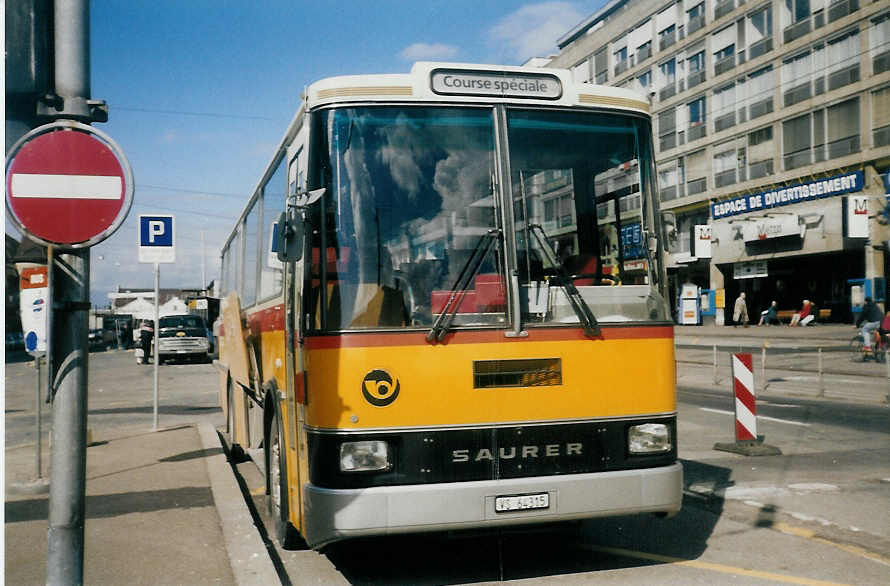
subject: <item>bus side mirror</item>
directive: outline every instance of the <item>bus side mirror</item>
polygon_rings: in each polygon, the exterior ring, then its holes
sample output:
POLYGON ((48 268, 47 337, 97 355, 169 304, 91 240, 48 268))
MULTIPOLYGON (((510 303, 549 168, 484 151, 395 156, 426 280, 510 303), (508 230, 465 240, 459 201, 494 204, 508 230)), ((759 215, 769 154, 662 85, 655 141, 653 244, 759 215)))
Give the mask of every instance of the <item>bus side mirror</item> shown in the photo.
POLYGON ((279 217, 277 225, 277 244, 276 248, 277 258, 283 262, 297 261, 301 260, 303 251, 303 240, 304 232, 302 219, 296 210, 292 210, 290 214, 286 212, 282 212, 279 217))

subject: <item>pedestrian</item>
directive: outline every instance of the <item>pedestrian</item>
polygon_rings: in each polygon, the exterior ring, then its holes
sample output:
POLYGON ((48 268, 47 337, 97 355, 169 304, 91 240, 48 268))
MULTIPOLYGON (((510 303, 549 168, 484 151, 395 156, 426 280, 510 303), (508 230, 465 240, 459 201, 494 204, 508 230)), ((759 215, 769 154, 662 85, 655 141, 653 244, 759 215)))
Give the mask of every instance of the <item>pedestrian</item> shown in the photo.
POLYGON ((148 319, 142 321, 140 328, 140 341, 143 354, 142 363, 147 364, 151 355, 152 340, 154 332, 154 325, 152 320, 146 320, 148 319))
POLYGON ((735 302, 733 316, 733 321, 736 326, 740 324, 744 325, 744 327, 748 327, 748 316, 747 307, 745 299, 746 293, 742 291, 735 302))
POLYGON ((769 326, 773 323, 778 323, 777 308, 777 303, 774 299, 770 305, 767 309, 761 312, 761 316, 760 321, 758 325, 765 325, 769 326))
POLYGON ((791 320, 788 326, 793 326, 800 325, 801 320, 807 318, 811 312, 812 306, 810 301, 804 298, 801 310, 793 315, 791 320))
POLYGON ((881 311, 873 301, 872 297, 866 297, 864 305, 856 322, 856 327, 861 327, 863 339, 863 344, 866 351, 871 351, 874 331, 880 327, 883 316, 881 311))

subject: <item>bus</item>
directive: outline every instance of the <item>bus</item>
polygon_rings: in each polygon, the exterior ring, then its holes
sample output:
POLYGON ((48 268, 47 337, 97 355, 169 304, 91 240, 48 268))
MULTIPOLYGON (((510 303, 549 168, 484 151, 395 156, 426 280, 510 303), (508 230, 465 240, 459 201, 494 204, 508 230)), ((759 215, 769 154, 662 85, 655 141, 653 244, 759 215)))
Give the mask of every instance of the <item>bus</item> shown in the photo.
POLYGON ((269 507, 280 543, 321 548, 336 541, 360 536, 505 527, 641 513, 671 516, 682 507, 682 467, 678 461, 674 346, 663 259, 666 230, 657 199, 650 105, 644 96, 622 89, 574 82, 567 70, 420 62, 409 73, 331 77, 308 86, 297 111, 221 251, 220 398, 233 455, 247 453, 264 464, 269 507))

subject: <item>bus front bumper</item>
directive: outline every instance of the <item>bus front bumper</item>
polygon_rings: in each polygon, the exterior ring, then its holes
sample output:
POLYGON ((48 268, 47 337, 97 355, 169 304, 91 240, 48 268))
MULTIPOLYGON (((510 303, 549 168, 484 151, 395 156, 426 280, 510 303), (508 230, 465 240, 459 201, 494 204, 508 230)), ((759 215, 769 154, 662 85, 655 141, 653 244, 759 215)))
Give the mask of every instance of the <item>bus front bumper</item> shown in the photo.
POLYGON ((378 487, 361 489, 327 489, 308 484, 304 486, 307 541, 312 548, 343 539, 362 536, 505 526, 563 521, 651 512, 673 514, 680 510, 682 499, 682 465, 677 463, 665 467, 584 474, 483 481, 378 487), (548 508, 500 512, 495 511, 496 496, 543 494, 549 495, 548 508))

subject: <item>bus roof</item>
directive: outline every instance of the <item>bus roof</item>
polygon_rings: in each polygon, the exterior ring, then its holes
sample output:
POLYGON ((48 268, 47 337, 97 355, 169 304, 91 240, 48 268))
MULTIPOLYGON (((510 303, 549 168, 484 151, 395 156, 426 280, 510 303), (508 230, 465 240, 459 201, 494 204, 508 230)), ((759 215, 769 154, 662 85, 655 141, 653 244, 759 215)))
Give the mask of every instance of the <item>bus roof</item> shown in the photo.
POLYGON ((648 114, 651 108, 647 97, 637 92, 620 88, 573 82, 570 70, 458 63, 416 62, 408 74, 359 75, 325 78, 310 85, 305 96, 309 109, 324 105, 358 101, 407 102, 428 102, 536 104, 628 110, 648 114))

